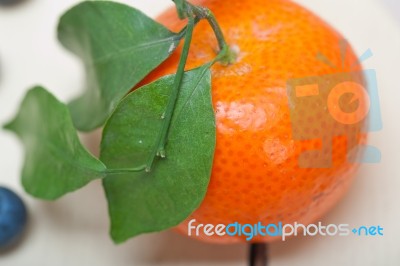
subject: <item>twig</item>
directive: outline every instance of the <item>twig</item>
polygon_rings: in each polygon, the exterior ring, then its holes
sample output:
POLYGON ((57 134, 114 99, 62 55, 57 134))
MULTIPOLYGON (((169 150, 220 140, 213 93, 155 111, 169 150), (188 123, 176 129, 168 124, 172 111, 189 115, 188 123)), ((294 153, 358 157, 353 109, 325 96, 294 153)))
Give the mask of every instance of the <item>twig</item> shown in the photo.
POLYGON ((249 261, 249 266, 267 266, 268 264, 268 247, 266 243, 251 243, 249 247, 249 257, 248 255, 249 261))

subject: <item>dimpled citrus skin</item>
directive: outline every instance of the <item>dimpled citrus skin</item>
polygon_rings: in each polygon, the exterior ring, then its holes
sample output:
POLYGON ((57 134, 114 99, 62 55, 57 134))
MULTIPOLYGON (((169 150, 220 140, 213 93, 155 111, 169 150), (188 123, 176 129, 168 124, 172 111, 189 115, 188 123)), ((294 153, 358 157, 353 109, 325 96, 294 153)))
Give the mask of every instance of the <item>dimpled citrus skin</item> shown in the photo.
MULTIPOLYGON (((347 162, 347 133, 356 137, 349 144, 350 148, 364 141, 365 137, 360 135, 360 125, 342 129, 342 136, 328 137, 339 126, 333 122, 323 120, 324 115, 311 104, 298 108, 301 129, 307 131, 314 130, 315 138, 308 140, 300 140, 293 135, 287 89, 287 82, 293 78, 301 78, 361 70, 358 66, 351 68, 357 60, 352 50, 348 47, 342 66, 339 44, 343 37, 318 17, 302 7, 289 1, 277 0, 207 0, 191 2, 206 7, 213 11, 224 33, 227 43, 238 53, 236 62, 228 67, 217 63, 212 67, 212 95, 216 118, 217 134, 215 154, 210 182, 206 196, 200 207, 176 229, 187 236, 188 232, 187 222, 196 218, 195 224, 228 224, 234 222, 255 224, 260 221, 264 224, 281 222, 286 223, 300 222, 305 224, 314 222, 325 213, 339 200, 350 184, 357 166, 347 162), (299 164, 300 153, 319 148, 325 155, 332 156, 332 166, 323 168, 302 168, 299 164), (317 53, 325 55, 336 67, 329 66, 316 58, 317 53), (330 140, 332 151, 322 148, 322 136, 330 140)), ((212 30, 205 20, 196 25, 186 69, 192 69, 215 58, 218 47, 212 30)), ((180 48, 170 58, 148 76, 141 84, 147 83, 167 74, 175 73, 180 54, 180 48)), ((157 20, 175 32, 180 30, 186 22, 178 20, 174 7, 161 15, 157 20)), ((200 232, 200 236, 192 236, 205 241, 222 243, 245 242, 245 236, 206 236, 200 232)), ((306 163, 316 164, 321 162, 321 156, 310 156, 306 163)), ((270 241, 278 238, 256 236, 252 242, 270 241)), ((350 74, 350 80, 362 83, 362 74, 350 74)))

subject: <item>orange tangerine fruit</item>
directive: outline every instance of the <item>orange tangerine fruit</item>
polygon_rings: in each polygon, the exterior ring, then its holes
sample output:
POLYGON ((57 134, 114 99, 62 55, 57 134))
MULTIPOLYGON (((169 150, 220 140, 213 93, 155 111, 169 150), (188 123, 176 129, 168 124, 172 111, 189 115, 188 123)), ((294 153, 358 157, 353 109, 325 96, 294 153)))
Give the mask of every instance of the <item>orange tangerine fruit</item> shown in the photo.
MULTIPOLYGON (((361 93, 364 82, 361 68, 351 47, 340 49, 339 44, 344 37, 316 15, 295 3, 284 0, 199 0, 191 3, 207 7, 213 12, 223 31, 227 42, 237 54, 236 62, 227 66, 217 63, 212 66, 212 95, 216 118, 217 141, 211 178, 206 196, 200 207, 175 229, 188 235, 188 222, 196 218, 195 224, 227 224, 237 222, 241 224, 272 223, 298 223, 308 224, 316 221, 338 202, 351 183, 358 165, 348 160, 348 154, 365 141, 366 137, 362 130, 365 123, 361 118, 367 113, 368 103, 367 94, 361 93)), ((213 59, 218 51, 218 45, 212 30, 206 21, 201 21, 195 28, 186 69, 192 69, 213 59)), ((147 83, 167 74, 175 73, 181 52, 179 47, 171 57, 150 74, 141 84, 147 83)), ((186 23, 178 19, 175 9, 171 8, 159 16, 158 21, 174 31, 180 30, 186 23)), ((200 234, 192 237, 210 242, 227 243, 246 241, 246 236, 207 236, 200 229, 200 234)), ((267 242, 279 238, 259 235, 252 239, 253 242, 267 242)))

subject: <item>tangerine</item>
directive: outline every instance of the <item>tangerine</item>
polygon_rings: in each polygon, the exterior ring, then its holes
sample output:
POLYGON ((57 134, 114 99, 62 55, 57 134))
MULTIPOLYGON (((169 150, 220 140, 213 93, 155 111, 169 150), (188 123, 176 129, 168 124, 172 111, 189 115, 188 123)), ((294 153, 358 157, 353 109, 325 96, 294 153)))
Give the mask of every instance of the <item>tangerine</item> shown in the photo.
MULTIPOLYGON (((196 218, 196 224, 227 224, 237 222, 241 224, 272 223, 312 223, 328 211, 340 199, 351 183, 358 165, 347 160, 349 152, 365 142, 366 136, 362 133, 365 122, 352 123, 351 116, 348 123, 333 118, 341 116, 340 106, 344 104, 350 113, 354 108, 351 92, 364 83, 361 68, 353 51, 349 45, 344 52, 338 46, 343 36, 314 14, 297 4, 284 0, 198 0, 191 3, 207 7, 213 12, 223 31, 227 42, 237 54, 236 62, 230 65, 215 64, 212 68, 212 97, 215 110, 217 137, 212 173, 207 193, 200 207, 175 229, 188 235, 188 222, 196 218), (341 87, 333 97, 330 93, 339 82, 341 87), (317 54, 324 55, 325 61, 317 58, 317 54)), ((218 51, 218 45, 213 32, 206 21, 202 21, 195 28, 186 69, 191 69, 213 59, 218 51)), ((181 52, 179 47, 172 56, 146 77, 142 85, 168 74, 175 73, 181 52)), ((174 31, 180 30, 186 23, 178 19, 175 9, 171 8, 159 16, 158 21, 174 31)), ((211 242, 226 243, 246 241, 246 236, 208 236, 202 233, 194 238, 211 242)), ((367 96, 363 94, 357 96, 358 112, 365 113, 367 96)), ((255 236, 252 242, 271 241, 278 238, 269 236, 255 236)))

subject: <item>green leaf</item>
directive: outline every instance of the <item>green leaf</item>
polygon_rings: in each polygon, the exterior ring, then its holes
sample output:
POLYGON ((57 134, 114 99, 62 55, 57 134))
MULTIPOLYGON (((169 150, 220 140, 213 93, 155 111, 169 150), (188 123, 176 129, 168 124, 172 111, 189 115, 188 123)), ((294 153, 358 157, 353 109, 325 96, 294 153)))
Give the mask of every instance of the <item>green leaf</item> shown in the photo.
POLYGON ((26 191, 34 196, 44 199, 55 199, 66 193, 77 189, 83 186, 92 180, 103 177, 105 169, 104 165, 87 151, 85 149, 80 142, 70 116, 67 106, 58 101, 55 97, 41 87, 35 87, 28 92, 21 105, 19 112, 13 121, 3 127, 16 133, 23 143, 26 151, 25 160, 22 172, 22 183, 26 191))
MULTIPOLYGON (((209 64, 185 73, 182 82, 180 92, 173 115, 166 148, 166 158, 157 157, 154 165, 150 172, 143 171, 107 176, 103 181, 109 206, 109 212, 111 219, 111 235, 114 241, 119 243, 141 233, 159 231, 169 228, 178 224, 186 218, 199 206, 205 195, 210 177, 215 146, 215 119, 211 99, 211 82, 209 64)), ((101 160, 111 169, 129 168, 136 167, 146 164, 158 140, 163 121, 161 117, 166 108, 173 85, 175 75, 169 75, 136 90, 124 98, 108 121, 104 129, 101 147, 101 160)))
POLYGON ((83 95, 72 101, 69 106, 75 126, 81 131, 89 131, 102 125, 122 98, 140 81, 152 70, 165 60, 177 47, 182 35, 173 33, 138 10, 122 4, 104 1, 96 1, 94 2, 84 2, 72 8, 63 15, 58 26, 58 38, 63 45, 82 59, 86 72, 86 89, 83 95))

